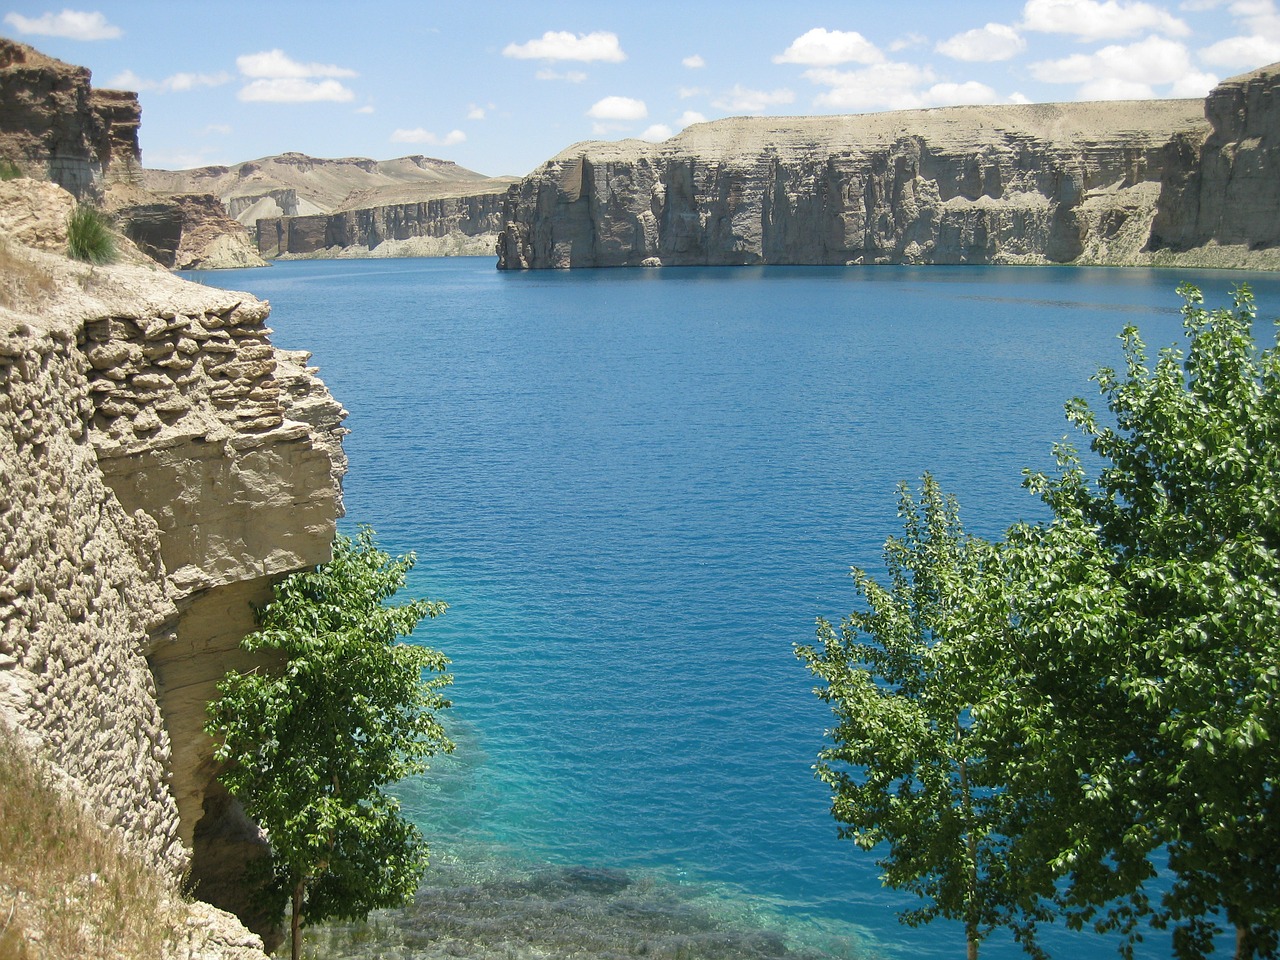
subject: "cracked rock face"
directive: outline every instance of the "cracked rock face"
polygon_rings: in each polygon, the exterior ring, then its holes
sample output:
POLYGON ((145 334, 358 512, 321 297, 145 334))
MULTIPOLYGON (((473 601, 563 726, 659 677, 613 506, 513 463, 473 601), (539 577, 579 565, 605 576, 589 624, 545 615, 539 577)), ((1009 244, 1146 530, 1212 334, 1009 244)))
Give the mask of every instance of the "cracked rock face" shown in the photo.
POLYGON ((500 269, 664 265, 931 263, 1154 263, 1168 253, 1208 244, 1276 245, 1280 188, 1265 136, 1254 131, 1274 99, 1274 70, 1245 80, 1224 82, 1205 105, 1200 100, 961 107, 847 117, 737 118, 696 125, 660 145, 633 141, 576 144, 542 166, 508 193, 498 248, 500 269), (1152 230, 1194 188, 1200 213, 1180 216, 1178 229, 1152 230), (1239 189, 1206 186, 1232 181, 1239 189), (1236 216, 1251 203, 1250 216, 1236 216))
POLYGON ((0 518, 0 720, 25 733, 44 760, 63 770, 80 794, 156 866, 178 877, 187 867, 203 883, 196 894, 217 906, 239 907, 227 881, 262 844, 215 781, 212 741, 202 732, 206 706, 227 669, 261 665, 238 647, 276 580, 327 559, 341 505, 343 411, 306 364, 307 354, 279 352, 270 344, 267 305, 251 297, 187 283, 151 266, 92 267, 9 243, 8 268, 44 278, 28 301, 0 306, 0 473, 5 479, 0 518))

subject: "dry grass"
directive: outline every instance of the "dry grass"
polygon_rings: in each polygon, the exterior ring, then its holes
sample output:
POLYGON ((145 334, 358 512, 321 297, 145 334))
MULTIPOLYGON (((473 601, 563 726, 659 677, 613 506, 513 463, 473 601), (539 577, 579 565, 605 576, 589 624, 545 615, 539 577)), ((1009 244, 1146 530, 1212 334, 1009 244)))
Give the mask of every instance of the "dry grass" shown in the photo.
POLYGON ((56 285, 52 272, 23 255, 6 240, 0 237, 0 307, 15 309, 29 308, 50 294, 56 285))
POLYGON ((94 821, 79 804, 66 796, 33 766, 5 729, 0 729, 0 960, 50 960, 75 957, 108 960, 153 960, 164 955, 182 921, 186 909, 174 886, 129 852, 115 834, 94 821))

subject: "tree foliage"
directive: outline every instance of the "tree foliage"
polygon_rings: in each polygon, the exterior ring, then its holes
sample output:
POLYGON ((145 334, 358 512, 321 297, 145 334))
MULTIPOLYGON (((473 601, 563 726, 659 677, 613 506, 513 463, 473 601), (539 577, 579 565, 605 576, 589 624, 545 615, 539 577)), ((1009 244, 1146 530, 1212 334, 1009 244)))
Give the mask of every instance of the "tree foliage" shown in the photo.
POLYGON ((423 646, 396 641, 409 635, 423 618, 443 614, 445 604, 423 600, 389 604, 414 562, 414 555, 393 559, 374 545, 372 530, 363 526, 356 538, 336 537, 332 561, 286 578, 274 588, 274 598, 259 614, 259 628, 241 644, 250 651, 277 651, 286 658, 282 670, 229 673, 219 685, 222 697, 210 705, 207 731, 221 742, 216 756, 227 765, 220 779, 270 835, 273 889, 281 907, 292 901, 293 957, 298 958, 300 925, 326 918, 360 919, 373 909, 400 904, 415 891, 426 863, 426 845, 416 828, 399 815, 397 802, 382 791, 385 786, 426 769, 426 757, 453 748, 435 714, 450 705, 440 692, 451 680, 443 654, 423 646))
POLYGON ((1148 924, 1173 928, 1176 955, 1191 960, 1211 954, 1224 929, 1235 933, 1237 958, 1276 957, 1280 915, 1280 749, 1280 422, 1280 344, 1259 353, 1252 336, 1255 308, 1246 287, 1237 292, 1232 308, 1206 311, 1198 290, 1183 287, 1186 351, 1163 349, 1152 365, 1136 328, 1123 331, 1124 373, 1105 368, 1096 375, 1110 415, 1106 424, 1079 398, 1067 404, 1067 417, 1084 435, 1102 467, 1092 480, 1072 446, 1057 446, 1057 474, 1027 477, 1054 513, 1051 522, 1011 526, 1000 543, 984 544, 961 534, 954 510, 927 477, 918 509, 903 496, 904 537, 886 546, 887 587, 855 570, 855 583, 866 608, 845 618, 839 634, 820 620, 821 651, 801 647, 839 721, 817 770, 833 791, 833 812, 845 833, 867 848, 886 840, 885 880, 931 901, 907 921, 946 916, 965 920, 972 954, 975 934, 1003 922, 1037 956, 1036 923, 1050 917, 1121 934, 1121 952, 1128 955, 1148 924), (1169 878, 1153 888, 1158 862, 1169 878))

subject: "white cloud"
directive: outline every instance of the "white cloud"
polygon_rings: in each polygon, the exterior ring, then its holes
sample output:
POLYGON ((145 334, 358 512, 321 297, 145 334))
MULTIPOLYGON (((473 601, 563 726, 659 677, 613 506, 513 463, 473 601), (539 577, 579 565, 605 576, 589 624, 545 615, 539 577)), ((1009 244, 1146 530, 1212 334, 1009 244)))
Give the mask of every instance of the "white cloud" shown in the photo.
POLYGON ((883 61, 883 54, 857 31, 831 31, 818 27, 810 30, 793 41, 783 53, 773 57, 774 63, 793 63, 811 66, 829 66, 849 62, 868 64, 883 61))
POLYGON ((746 88, 736 83, 729 93, 715 100, 713 105, 720 109, 735 113, 762 113, 771 107, 788 104, 794 102, 794 94, 790 89, 782 88, 772 91, 762 91, 746 88))
POLYGON ((1008 96, 1007 101, 1012 104, 1029 104, 1032 102, 1030 98, 1019 92, 1014 92, 1008 96))
POLYGON ((586 80, 588 76, 585 72, 577 71, 569 71, 562 73, 556 71, 548 68, 538 70, 535 75, 535 79, 547 81, 563 81, 573 83, 580 83, 586 80))
POLYGON ((1148 31, 1153 31, 1171 36, 1187 36, 1191 32, 1186 23, 1160 7, 1139 0, 1036 0, 1026 0, 1021 28, 1031 31, 1074 35, 1084 42, 1133 36, 1148 31))
POLYGON ((707 95, 709 91, 705 88, 689 87, 682 87, 677 90, 679 99, 689 99, 694 97, 707 95))
POLYGON ((452 146, 464 142, 467 138, 463 131, 456 129, 441 137, 423 127, 409 129, 397 129, 390 135, 390 141, 396 143, 403 143, 422 144, 436 146, 452 146))
POLYGON ((673 131, 671 127, 665 124, 653 124, 640 134, 640 139, 656 142, 664 141, 673 135, 673 131))
POLYGON ((928 38, 922 34, 916 33, 909 33, 903 37, 896 39, 890 43, 889 48, 891 52, 899 52, 905 49, 924 46, 928 44, 928 38))
POLYGON ((683 66, 690 69, 699 69, 705 67, 706 63, 703 57, 695 54, 684 58, 681 60, 683 66))
POLYGON ((29 18, 16 13, 7 13, 3 21, 12 26, 20 33, 59 37, 83 41, 115 39, 123 34, 121 28, 110 24, 101 12, 82 12, 67 9, 55 14, 51 12, 35 18, 29 18))
POLYGON ((622 51, 617 35, 607 32, 595 32, 588 34, 575 34, 565 31, 546 31, 541 38, 530 40, 522 44, 509 43, 502 51, 502 55, 509 58, 526 59, 620 62, 626 59, 626 54, 622 51))
POLYGON ((631 98, 618 96, 608 96, 598 101, 588 110, 586 115, 598 120, 613 121, 632 121, 644 119, 648 116, 647 107, 643 101, 631 98))
POLYGON ((281 78, 264 78, 255 80, 239 91, 238 99, 245 102, 272 102, 289 103, 312 102, 347 102, 354 99, 354 93, 336 80, 330 79, 319 81, 285 77, 281 78))
POLYGON ((1234 71, 1242 71, 1255 68, 1280 60, 1280 41, 1261 36, 1238 36, 1225 39, 1200 50, 1198 55, 1204 63, 1234 71))
POLYGON ((185 92, 203 87, 216 87, 230 82, 234 78, 225 71, 214 74, 190 73, 178 73, 159 81, 148 80, 139 76, 131 70, 125 70, 107 83, 109 88, 130 90, 140 92, 185 92))
POLYGON ((1192 72, 1174 81, 1169 92, 1171 97, 1203 99, 1220 81, 1219 77, 1211 73, 1192 72))
POLYGON ((212 123, 205 126, 201 132, 203 135, 220 135, 224 136, 229 135, 233 132, 233 128, 227 124, 222 124, 212 123))
POLYGON ((694 124, 706 122, 706 117, 699 112, 690 110, 682 113, 676 122, 677 128, 681 129, 694 124))
POLYGON ((467 120, 483 120, 487 117, 485 108, 479 105, 473 103, 468 105, 467 120))
POLYGON ((359 114, 375 114, 375 107, 371 104, 367 104, 358 108, 355 112, 359 114))
POLYGON ((1116 100, 1149 100, 1154 98, 1155 94, 1153 87, 1149 84, 1120 78, 1100 78, 1083 84, 1078 91, 1078 98, 1087 101, 1116 100))
POLYGON ((937 51, 954 59, 969 62, 993 62, 1011 59, 1026 47, 1026 42, 1012 26, 989 22, 983 27, 957 34, 937 44, 937 51))
POLYGON ((1151 93, 1140 94, 1140 90, 1163 84, 1172 84, 1194 71, 1189 53, 1183 44, 1160 37, 1153 36, 1132 44, 1107 46, 1091 54, 1076 54, 1062 59, 1033 62, 1029 67, 1032 76, 1041 81, 1055 83, 1081 83, 1087 85, 1080 92, 1086 99, 1110 99, 1151 97, 1151 93))
POLYGON ((241 73, 248 77, 278 79, 284 78, 301 79, 320 77, 331 78, 349 78, 359 76, 356 71, 334 65, 314 63, 302 63, 292 60, 279 48, 237 57, 236 64, 241 73))
POLYGON ((883 109, 910 109, 927 105, 921 91, 936 83, 936 77, 930 68, 903 62, 885 62, 850 71, 815 69, 806 71, 805 77, 818 85, 832 88, 815 98, 815 105, 822 108, 846 111, 859 111, 883 109))
POLYGON ((931 106, 947 106, 997 103, 1000 99, 995 90, 985 84, 975 81, 962 82, 964 83, 946 82, 935 84, 923 93, 921 98, 924 105, 931 106))

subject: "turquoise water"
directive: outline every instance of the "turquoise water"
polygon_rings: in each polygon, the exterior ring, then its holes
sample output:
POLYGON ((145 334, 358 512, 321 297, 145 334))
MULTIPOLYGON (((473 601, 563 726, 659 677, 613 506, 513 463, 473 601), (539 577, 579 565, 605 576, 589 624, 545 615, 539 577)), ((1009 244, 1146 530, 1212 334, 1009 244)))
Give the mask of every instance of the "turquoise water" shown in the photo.
MULTIPOLYGON (((989 536, 1042 510, 1020 486, 1022 468, 1049 469, 1051 444, 1068 433, 1061 406, 1072 395, 1096 396, 1088 376, 1120 358, 1116 333, 1135 322, 1154 349, 1179 337, 1178 282, 1199 281, 1214 306, 1242 279, 1252 283, 1264 313, 1280 302, 1280 280, 1266 275, 1060 268, 747 268, 498 273, 489 259, 296 262, 196 277, 272 300, 276 344, 311 350, 325 382, 349 410, 347 521, 371 524, 388 550, 419 553, 410 589, 451 605, 419 638, 452 656, 456 680, 449 726, 459 750, 399 793, 433 844, 433 867, 415 907, 379 917, 370 929, 329 931, 327 951, 366 956, 948 957, 963 949, 954 925, 904 929, 893 916, 911 901, 880 886, 873 857, 836 838, 825 791, 811 776, 828 718, 791 646, 811 640, 815 616, 840 617, 852 603, 848 567, 878 567, 882 540, 897 529, 894 485, 931 469, 960 501, 967 528, 989 536)), ((1057 956, 1107 955, 1107 945, 1060 931, 1050 939, 1057 956)), ((984 957, 1019 957, 1016 945, 996 937, 984 957)), ((1145 956, 1168 956, 1167 942, 1154 941, 1145 956)))

